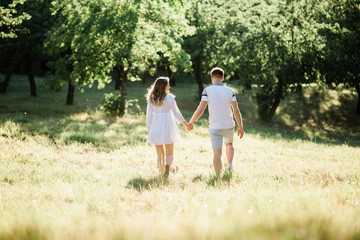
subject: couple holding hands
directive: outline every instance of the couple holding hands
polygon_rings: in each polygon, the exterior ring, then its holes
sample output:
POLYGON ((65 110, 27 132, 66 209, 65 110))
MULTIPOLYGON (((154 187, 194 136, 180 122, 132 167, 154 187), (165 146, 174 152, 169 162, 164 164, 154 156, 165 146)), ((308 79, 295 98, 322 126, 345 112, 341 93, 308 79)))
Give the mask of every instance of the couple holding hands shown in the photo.
POLYGON ((147 102, 146 122, 148 129, 148 135, 147 142, 155 145, 157 154, 157 163, 161 173, 168 178, 170 167, 173 161, 174 143, 181 141, 180 133, 175 120, 179 123, 182 123, 189 131, 193 129, 193 124, 203 113, 207 105, 209 105, 209 131, 214 155, 213 160, 216 175, 219 175, 222 169, 221 157, 222 153, 222 145, 224 140, 226 148, 226 154, 228 162, 228 170, 233 171, 232 163, 234 154, 233 138, 235 127, 235 123, 233 118, 235 118, 238 128, 237 134, 241 139, 244 134, 242 119, 234 91, 230 88, 223 85, 224 75, 224 71, 220 68, 213 68, 210 73, 211 77, 212 85, 204 89, 200 103, 193 115, 189 123, 185 121, 175 101, 175 96, 169 93, 170 86, 168 77, 158 77, 150 88, 147 95, 147 102))

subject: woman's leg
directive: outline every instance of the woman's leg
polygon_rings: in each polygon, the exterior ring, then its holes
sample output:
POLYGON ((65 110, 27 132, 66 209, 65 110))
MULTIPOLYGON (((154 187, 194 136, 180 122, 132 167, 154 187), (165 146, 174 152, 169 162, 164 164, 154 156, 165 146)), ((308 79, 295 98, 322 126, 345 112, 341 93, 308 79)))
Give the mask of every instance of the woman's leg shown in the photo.
POLYGON ((165 149, 166 163, 167 165, 171 165, 171 164, 173 160, 173 156, 174 144, 165 144, 165 149))
POLYGON ((165 150, 164 145, 155 145, 157 154, 157 165, 159 169, 161 174, 163 174, 165 170, 165 150))
POLYGON ((174 144, 165 144, 166 159, 165 174, 167 177, 169 174, 169 170, 171 165, 173 161, 173 154, 174 144))

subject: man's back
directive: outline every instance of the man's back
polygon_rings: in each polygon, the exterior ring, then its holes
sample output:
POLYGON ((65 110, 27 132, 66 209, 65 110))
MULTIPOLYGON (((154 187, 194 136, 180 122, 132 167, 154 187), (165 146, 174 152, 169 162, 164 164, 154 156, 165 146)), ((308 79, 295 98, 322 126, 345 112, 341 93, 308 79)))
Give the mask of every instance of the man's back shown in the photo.
POLYGON ((207 101, 209 110, 209 129, 230 129, 235 127, 235 123, 233 119, 233 115, 231 109, 231 102, 236 101, 236 97, 233 90, 230 88, 225 86, 221 83, 215 83, 211 86, 205 88, 203 92, 201 101, 207 101))

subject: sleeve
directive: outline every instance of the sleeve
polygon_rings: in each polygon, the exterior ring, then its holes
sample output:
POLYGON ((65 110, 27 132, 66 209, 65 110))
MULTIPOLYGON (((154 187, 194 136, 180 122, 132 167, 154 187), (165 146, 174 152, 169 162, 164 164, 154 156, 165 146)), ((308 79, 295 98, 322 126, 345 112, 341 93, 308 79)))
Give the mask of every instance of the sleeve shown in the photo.
POLYGON ((185 120, 182 115, 178 107, 174 98, 172 96, 171 105, 171 109, 173 114, 175 118, 178 123, 182 123, 184 120, 185 122, 185 120))
POLYGON ((232 97, 231 101, 237 101, 236 96, 233 90, 232 91, 232 97))
POLYGON ((208 102, 208 97, 207 93, 206 88, 205 88, 202 93, 201 101, 205 101, 208 102))
POLYGON ((153 110, 152 105, 148 102, 147 106, 146 117, 146 124, 148 128, 149 126, 150 128, 151 124, 153 117, 153 110))

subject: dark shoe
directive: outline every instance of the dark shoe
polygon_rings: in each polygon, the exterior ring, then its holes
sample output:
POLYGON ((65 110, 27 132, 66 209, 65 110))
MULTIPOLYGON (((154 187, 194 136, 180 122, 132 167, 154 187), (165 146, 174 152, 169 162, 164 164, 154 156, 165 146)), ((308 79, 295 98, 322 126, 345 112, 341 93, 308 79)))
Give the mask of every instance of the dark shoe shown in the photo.
POLYGON ((164 177, 168 177, 169 176, 170 166, 166 164, 165 166, 165 170, 164 177))
POLYGON ((176 173, 178 172, 179 168, 178 166, 172 166, 174 167, 170 167, 170 171, 175 174, 176 173))

